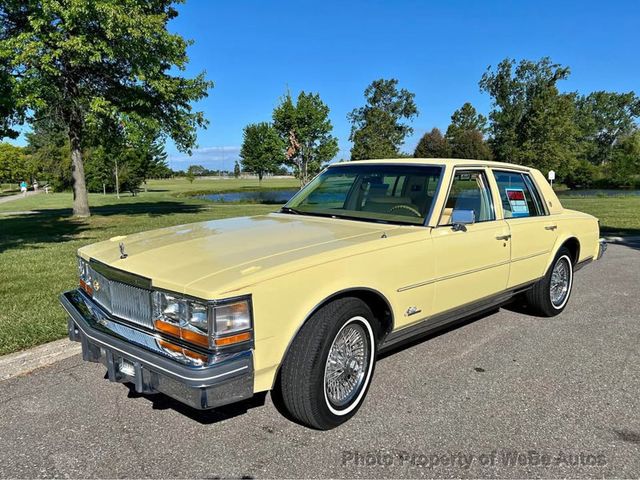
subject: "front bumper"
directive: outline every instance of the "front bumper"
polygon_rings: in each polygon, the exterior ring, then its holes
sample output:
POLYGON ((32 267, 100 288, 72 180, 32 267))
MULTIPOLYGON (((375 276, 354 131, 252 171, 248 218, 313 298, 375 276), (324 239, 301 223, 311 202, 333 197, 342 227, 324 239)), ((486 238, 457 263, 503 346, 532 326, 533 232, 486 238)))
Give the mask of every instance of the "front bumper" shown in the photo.
POLYGON ((163 393, 196 409, 209 409, 253 397, 253 355, 251 350, 207 356, 207 361, 194 362, 162 347, 166 340, 153 333, 133 327, 112 318, 81 290, 74 290, 61 294, 60 302, 69 315, 68 328, 69 338, 82 344, 83 360, 105 364, 109 381, 134 384, 137 393, 163 393))

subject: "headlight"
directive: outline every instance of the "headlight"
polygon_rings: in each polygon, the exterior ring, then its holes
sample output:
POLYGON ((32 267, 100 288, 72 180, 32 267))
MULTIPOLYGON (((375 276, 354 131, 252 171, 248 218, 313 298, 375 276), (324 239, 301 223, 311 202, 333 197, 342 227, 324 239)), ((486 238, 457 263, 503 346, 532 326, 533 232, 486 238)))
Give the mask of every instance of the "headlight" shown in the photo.
POLYGON ((79 283, 81 288, 86 291, 89 295, 93 294, 92 280, 91 275, 91 270, 89 266, 89 263, 80 257, 78 257, 78 265, 79 283))
POLYGON ((206 303, 163 292, 155 291, 153 295, 153 312, 155 328, 160 331, 180 338, 206 348, 210 348, 209 331, 209 309, 206 303))
POLYGON ((215 304, 183 297, 173 293, 154 291, 152 296, 153 300, 153 317, 156 330, 182 339, 206 348, 229 345, 246 341, 251 339, 251 312, 249 300, 243 300, 227 303, 215 304))

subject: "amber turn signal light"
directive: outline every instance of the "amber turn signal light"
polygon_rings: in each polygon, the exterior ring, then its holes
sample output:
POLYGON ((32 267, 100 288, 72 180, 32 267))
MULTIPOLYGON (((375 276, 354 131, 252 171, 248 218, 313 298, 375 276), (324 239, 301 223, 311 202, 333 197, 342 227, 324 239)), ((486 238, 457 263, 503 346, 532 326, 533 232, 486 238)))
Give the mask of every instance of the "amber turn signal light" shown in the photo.
POLYGON ((92 296, 93 294, 93 288, 88 284, 82 280, 80 280, 79 283, 80 283, 80 287, 89 295, 92 296))
POLYGON ((215 346, 226 346, 246 341, 251 339, 251 332, 244 332, 239 334, 238 334, 215 339, 215 346))
POLYGON ((178 353, 182 354, 190 358, 198 360, 204 363, 206 363, 208 359, 207 356, 178 346, 170 343, 163 340, 157 340, 159 346, 168 350, 178 353))
POLYGON ((173 324, 159 320, 155 320, 154 324, 157 331, 165 333, 175 337, 180 338, 190 343, 192 343, 205 348, 209 348, 209 339, 207 335, 198 333, 191 330, 185 329, 173 324))

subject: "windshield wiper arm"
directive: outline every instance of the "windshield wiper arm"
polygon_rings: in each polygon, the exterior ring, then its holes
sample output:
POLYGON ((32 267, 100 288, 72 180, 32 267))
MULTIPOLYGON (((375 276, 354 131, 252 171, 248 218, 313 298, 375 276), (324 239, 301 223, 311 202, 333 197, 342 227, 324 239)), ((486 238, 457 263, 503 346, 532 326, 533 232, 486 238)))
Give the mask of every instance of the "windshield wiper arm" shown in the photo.
POLYGON ((287 213, 299 215, 302 213, 300 211, 290 207, 284 206, 280 208, 280 213, 287 213))

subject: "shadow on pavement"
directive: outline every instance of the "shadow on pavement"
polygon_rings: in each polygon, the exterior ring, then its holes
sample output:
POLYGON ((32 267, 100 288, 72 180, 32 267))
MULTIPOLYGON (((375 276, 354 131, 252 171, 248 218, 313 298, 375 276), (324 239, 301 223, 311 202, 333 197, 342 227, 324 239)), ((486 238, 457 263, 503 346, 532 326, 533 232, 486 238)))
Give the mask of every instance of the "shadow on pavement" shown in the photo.
POLYGON ((153 410, 164 410, 171 409, 199 423, 207 425, 230 419, 246 413, 251 409, 258 407, 264 406, 266 398, 266 392, 262 392, 255 395, 251 398, 243 401, 209 410, 198 410, 188 406, 161 393, 153 394, 140 394, 136 392, 134 384, 125 384, 129 390, 128 398, 143 398, 151 402, 153 410))

